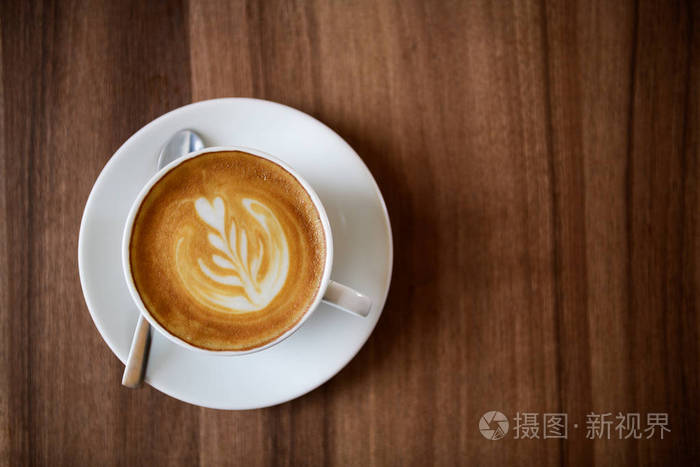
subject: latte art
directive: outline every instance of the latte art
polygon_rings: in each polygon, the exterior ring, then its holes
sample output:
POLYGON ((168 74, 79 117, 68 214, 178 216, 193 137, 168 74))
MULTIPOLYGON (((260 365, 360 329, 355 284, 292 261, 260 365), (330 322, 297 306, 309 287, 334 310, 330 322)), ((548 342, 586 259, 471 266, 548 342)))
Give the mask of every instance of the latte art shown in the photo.
POLYGON ((318 297, 325 266, 326 238, 319 214, 309 195, 299 181, 282 167, 264 158, 237 151, 223 151, 203 154, 182 162, 157 181, 144 198, 134 219, 129 246, 129 262, 134 285, 146 309, 161 326, 176 337, 197 347, 212 350, 246 350, 261 346, 278 338, 300 321, 318 297))
POLYGON ((179 238, 176 253, 177 268, 185 286, 195 299, 204 305, 219 307, 233 313, 247 313, 263 309, 276 297, 284 284, 289 270, 289 250, 283 229, 273 212, 261 202, 245 197, 241 203, 243 208, 237 215, 239 219, 247 217, 248 225, 255 226, 250 231, 236 224, 236 216, 227 221, 227 210, 222 197, 216 197, 211 204, 206 198, 196 199, 195 206, 197 214, 211 229, 206 238, 214 251, 210 258, 211 262, 230 273, 223 275, 214 272, 201 257, 197 259, 200 276, 180 253, 185 237, 179 238))

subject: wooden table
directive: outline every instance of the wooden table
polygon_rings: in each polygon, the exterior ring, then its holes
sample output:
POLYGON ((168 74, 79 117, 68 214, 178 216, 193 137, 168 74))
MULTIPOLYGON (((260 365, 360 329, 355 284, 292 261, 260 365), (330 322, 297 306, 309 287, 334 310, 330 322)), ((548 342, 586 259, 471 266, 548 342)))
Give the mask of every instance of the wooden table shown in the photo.
POLYGON ((700 295, 700 3, 659 1, 349 1, 251 2, 79 1, 47 2, 6 0, 0 3, 1 54, 0 123, 2 127, 0 201, 3 210, 0 327, 0 457, 7 465, 456 465, 589 465, 686 464, 698 462, 700 437, 700 295), (101 339, 84 304, 78 279, 77 240, 82 211, 93 182, 111 155, 133 132, 162 113, 193 101, 222 96, 252 96, 285 103, 317 117, 343 136, 365 160, 384 193, 394 229, 395 261, 391 293, 382 318, 366 346, 340 374, 312 393, 280 406, 248 412, 221 412, 190 406, 149 388, 133 391, 119 386, 122 366, 101 339), (647 439, 619 440, 613 423, 610 439, 587 439, 587 415, 640 413, 642 430, 650 413, 667 413, 670 432, 647 439), (487 440, 479 431, 480 416, 495 409, 507 415, 511 425, 504 440, 487 440), (567 413, 568 438, 543 439, 544 413, 567 413), (540 439, 522 439, 527 413, 536 413, 540 439))

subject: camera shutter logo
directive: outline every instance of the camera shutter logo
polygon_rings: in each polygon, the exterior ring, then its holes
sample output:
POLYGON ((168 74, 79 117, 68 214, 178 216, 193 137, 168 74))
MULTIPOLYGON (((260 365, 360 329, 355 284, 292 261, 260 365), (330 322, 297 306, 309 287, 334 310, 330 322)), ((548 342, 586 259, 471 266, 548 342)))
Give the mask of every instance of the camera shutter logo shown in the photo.
POLYGON ((502 413, 498 411, 489 411, 482 416, 479 421, 479 429, 481 433, 486 439, 493 440, 498 440, 502 438, 507 434, 509 427, 509 423, 507 417, 502 413))

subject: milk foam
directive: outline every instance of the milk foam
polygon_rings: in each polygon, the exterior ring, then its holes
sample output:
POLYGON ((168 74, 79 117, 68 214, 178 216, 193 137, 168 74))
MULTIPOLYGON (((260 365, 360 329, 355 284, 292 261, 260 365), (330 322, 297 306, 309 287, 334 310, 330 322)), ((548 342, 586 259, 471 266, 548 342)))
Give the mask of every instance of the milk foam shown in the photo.
POLYGON ((295 177, 272 161, 240 151, 219 151, 205 154, 184 161, 167 173, 150 189, 134 219, 130 245, 130 265, 134 283, 144 305, 156 321, 171 334, 196 347, 212 350, 246 350, 261 346, 274 340, 299 322, 317 298, 325 268, 326 246, 322 222, 312 199, 295 177))
POLYGON ((201 304, 236 314, 249 313, 264 309, 279 293, 287 278, 290 262, 288 242, 281 224, 271 209, 258 200, 247 198, 240 200, 241 206, 228 206, 222 197, 216 196, 211 203, 207 198, 199 197, 194 204, 197 215, 208 228, 195 230, 195 234, 206 234, 211 253, 208 258, 197 258, 196 265, 192 264, 191 256, 184 254, 188 238, 182 237, 178 239, 176 251, 176 266, 183 283, 193 298, 201 304))

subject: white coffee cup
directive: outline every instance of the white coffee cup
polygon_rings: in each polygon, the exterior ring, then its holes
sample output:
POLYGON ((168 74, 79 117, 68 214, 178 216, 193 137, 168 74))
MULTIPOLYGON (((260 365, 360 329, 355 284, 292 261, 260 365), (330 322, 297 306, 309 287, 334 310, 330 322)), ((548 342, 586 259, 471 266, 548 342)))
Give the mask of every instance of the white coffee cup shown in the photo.
POLYGON ((172 341, 184 347, 195 351, 219 355, 243 355, 263 350, 279 343, 295 332, 307 320, 323 301, 337 308, 365 318, 370 312, 372 303, 368 297, 346 286, 330 280, 333 256, 333 244, 331 228, 326 212, 318 196, 309 184, 291 167, 277 158, 258 150, 244 147, 229 146, 227 147, 210 147, 194 152, 174 161, 157 172, 147 183, 136 198, 127 217, 122 242, 122 265, 128 289, 140 312, 150 325, 172 341), (253 349, 237 351, 233 350, 220 351, 205 349, 191 345, 171 333, 156 321, 144 304, 135 286, 130 265, 130 242, 134 221, 143 201, 150 190, 162 177, 183 162, 203 154, 224 151, 241 151, 271 161, 280 166, 296 178, 311 198, 321 220, 326 244, 326 253, 321 283, 312 303, 298 322, 273 341, 253 349))

